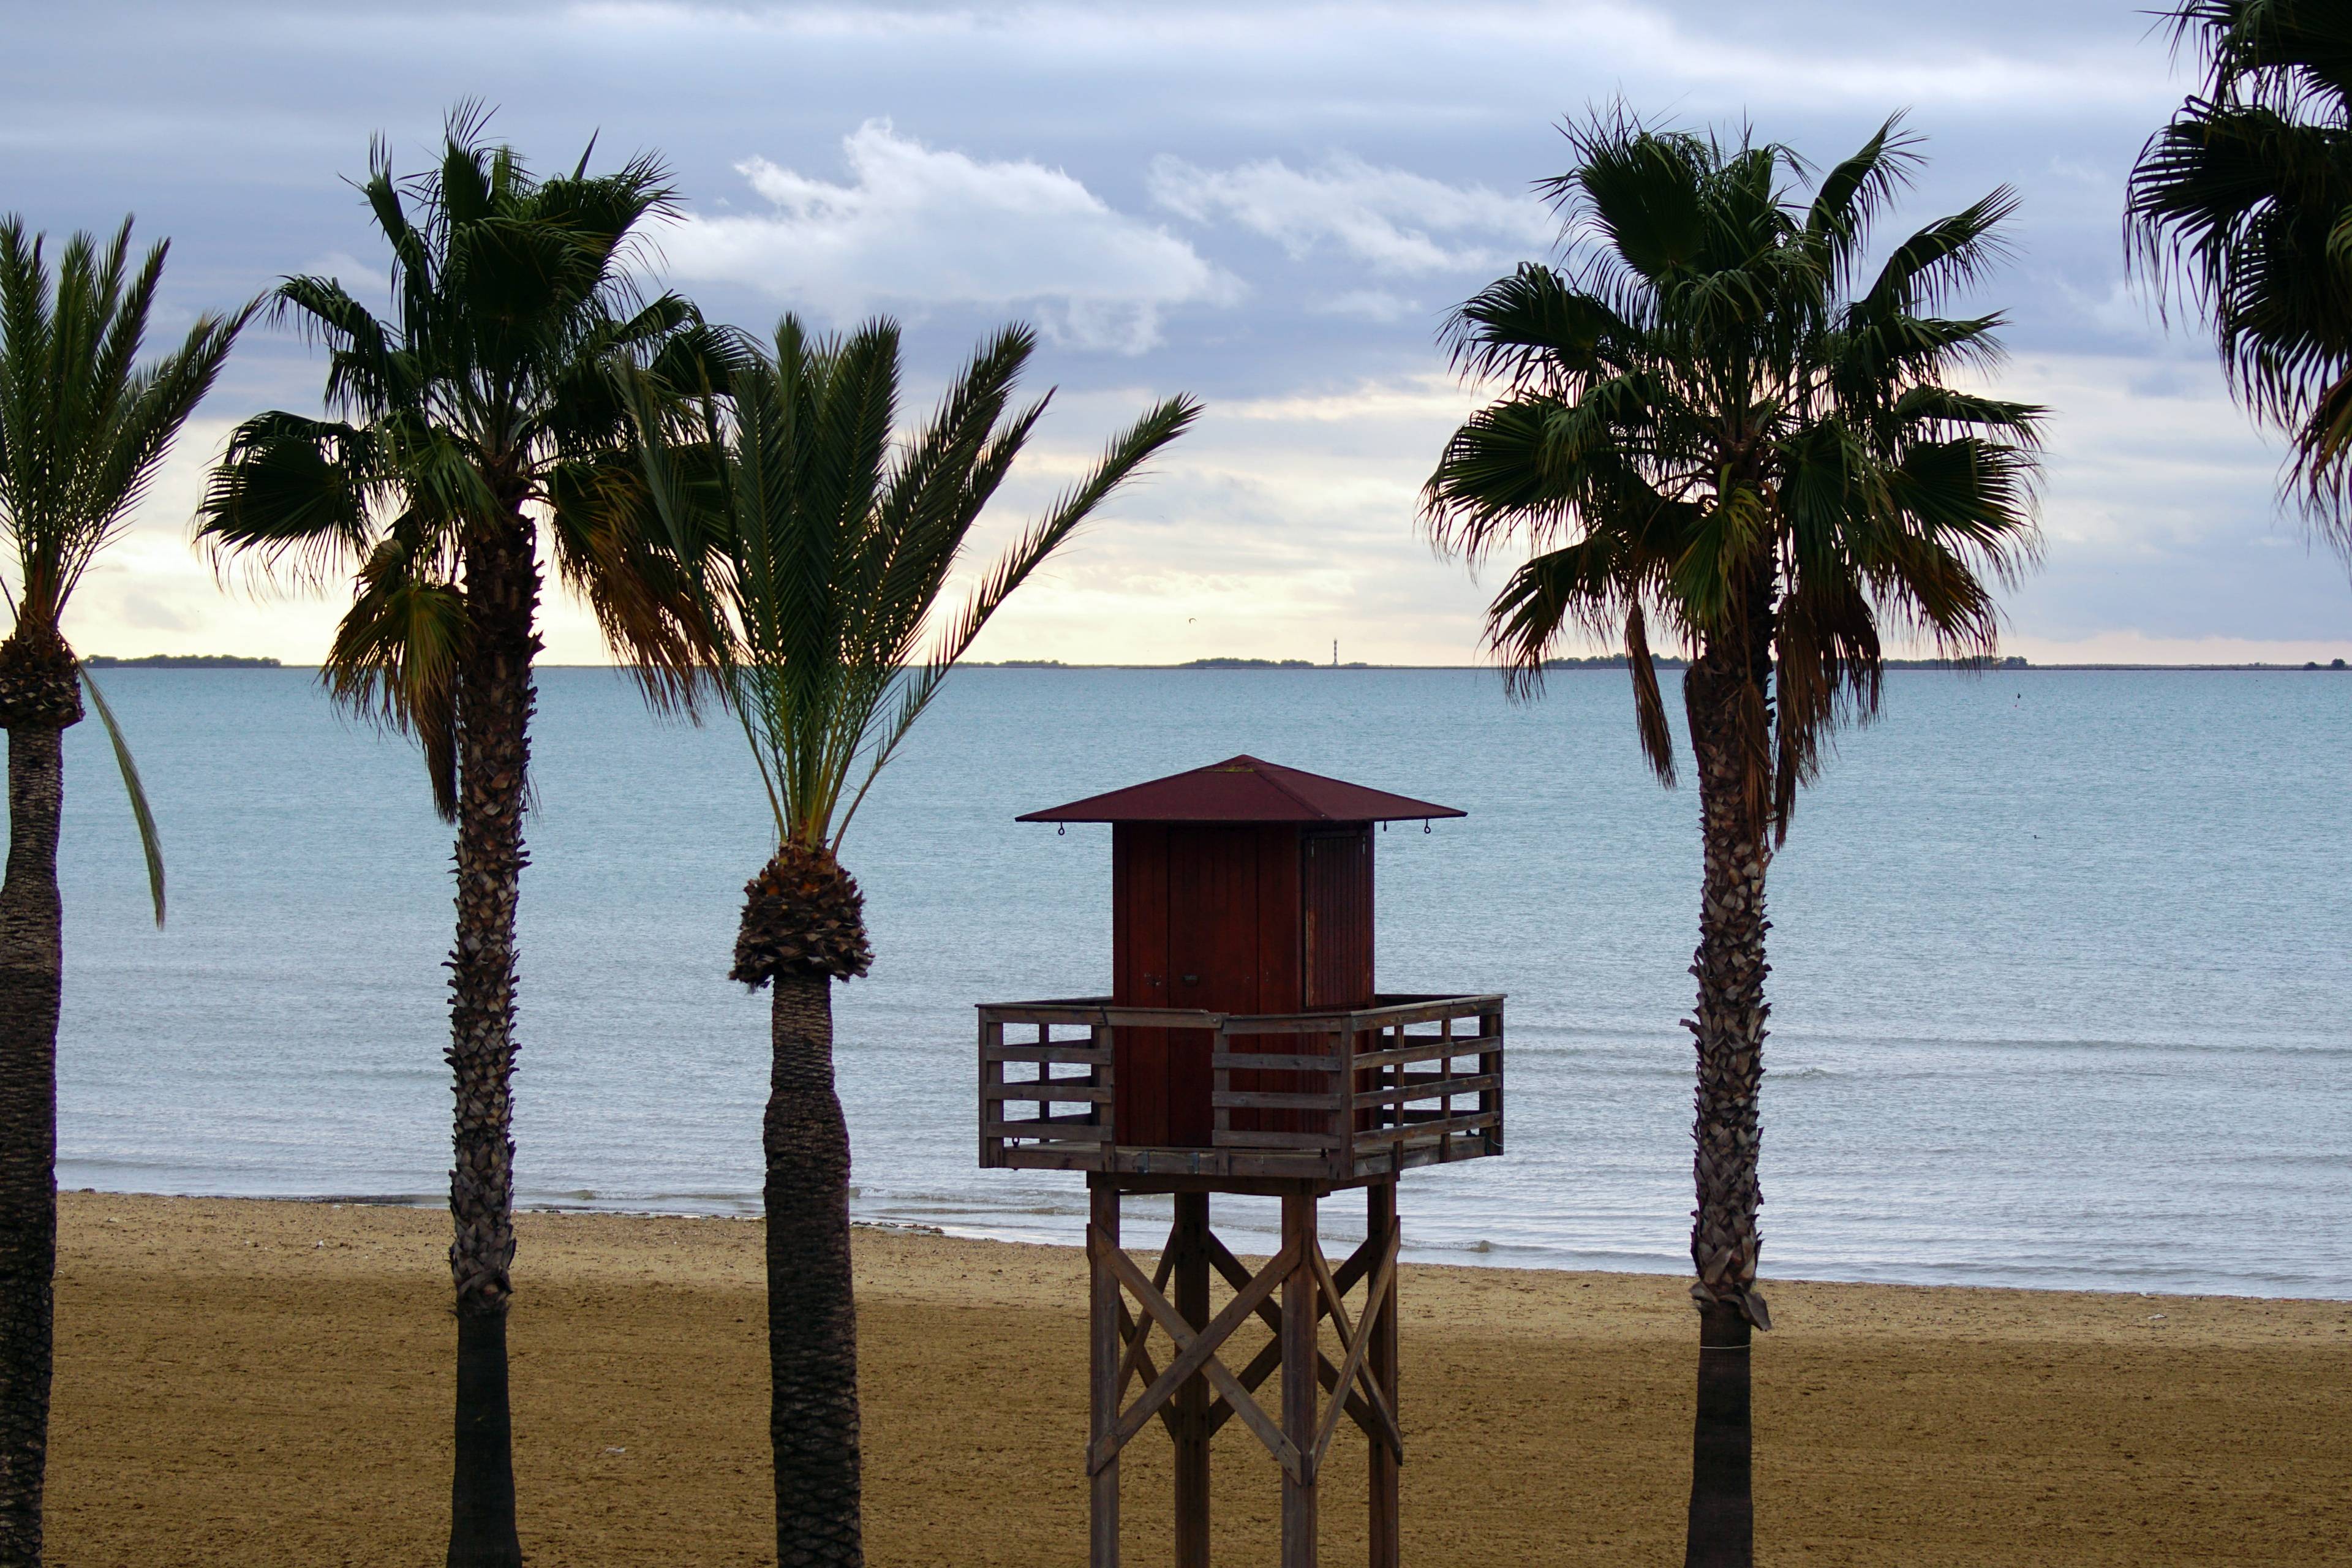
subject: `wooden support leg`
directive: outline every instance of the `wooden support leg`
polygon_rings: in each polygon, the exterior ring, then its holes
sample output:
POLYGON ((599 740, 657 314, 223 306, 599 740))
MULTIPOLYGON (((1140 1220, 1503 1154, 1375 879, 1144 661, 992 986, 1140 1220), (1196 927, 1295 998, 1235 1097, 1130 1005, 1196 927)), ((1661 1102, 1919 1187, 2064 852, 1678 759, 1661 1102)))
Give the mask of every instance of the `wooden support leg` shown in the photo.
POLYGON ((1281 1515, 1281 1568, 1317 1568, 1317 1479, 1314 1464, 1318 1424, 1318 1285, 1312 1260, 1317 1245, 1317 1199, 1311 1195, 1286 1195, 1282 1198, 1284 1246, 1295 1250, 1295 1261, 1282 1286, 1282 1431, 1304 1456, 1297 1476, 1284 1472, 1281 1515))
MULTIPOLYGON (((1374 1437, 1370 1444, 1370 1568, 1400 1568, 1399 1467, 1397 1458, 1385 1442, 1374 1437)), ((1375 1384, 1386 1395, 1391 1412, 1397 1412, 1399 1356, 1396 1275, 1390 1272, 1384 1302, 1365 1301, 1363 1316, 1378 1313, 1371 1329, 1372 1340, 1366 1360, 1375 1384)), ((1392 1180, 1368 1186, 1368 1237, 1383 1245, 1398 1226, 1397 1186, 1392 1180)))
MULTIPOLYGON (((1090 1434, 1100 1444, 1115 1431, 1119 1413, 1119 1373, 1126 1348, 1120 1331, 1121 1292, 1118 1279, 1100 1248, 1119 1247, 1120 1195, 1116 1188, 1106 1184, 1090 1185, 1089 1279, 1090 1282, 1090 1434)), ((1115 1453, 1091 1478, 1089 1568, 1117 1568, 1119 1561, 1119 1464, 1115 1453)))
MULTIPOLYGON (((1188 1379, 1174 1397, 1174 1561, 1177 1568, 1210 1568, 1210 1384, 1205 1373, 1188 1379)), ((1210 1300, 1209 1194, 1183 1193, 1175 1195, 1173 1305, 1196 1332, 1205 1330, 1211 1322, 1210 1300)))

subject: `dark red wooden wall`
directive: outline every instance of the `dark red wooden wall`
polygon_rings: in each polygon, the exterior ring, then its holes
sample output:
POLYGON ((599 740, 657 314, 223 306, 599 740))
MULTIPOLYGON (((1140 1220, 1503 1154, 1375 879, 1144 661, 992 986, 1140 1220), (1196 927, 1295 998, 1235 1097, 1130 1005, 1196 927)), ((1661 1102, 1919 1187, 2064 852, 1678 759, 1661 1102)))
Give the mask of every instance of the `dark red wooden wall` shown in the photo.
MULTIPOLYGON (((1121 823, 1114 825, 1114 1004, 1242 1013, 1280 1013, 1368 1005, 1372 1000, 1372 855, 1369 824, 1303 828, 1296 823, 1215 825, 1121 823)), ((1121 1028, 1116 1037, 1115 1137, 1122 1145, 1203 1148, 1212 1142, 1210 1037, 1205 1031, 1121 1028)), ((1287 1077, 1242 1074, 1234 1087, 1283 1089, 1302 1087, 1287 1077)), ((1297 1048, 1288 1037, 1242 1037, 1232 1042, 1236 1050, 1297 1048)), ((1279 1130, 1289 1113, 1235 1113, 1234 1125, 1279 1130)))

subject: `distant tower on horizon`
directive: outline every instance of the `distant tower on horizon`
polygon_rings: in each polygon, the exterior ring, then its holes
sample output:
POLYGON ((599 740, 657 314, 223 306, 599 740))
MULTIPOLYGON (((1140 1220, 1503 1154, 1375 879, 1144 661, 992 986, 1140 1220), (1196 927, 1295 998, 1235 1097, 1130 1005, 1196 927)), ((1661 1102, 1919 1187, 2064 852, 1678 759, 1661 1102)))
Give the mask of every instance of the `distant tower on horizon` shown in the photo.
POLYGON ((1332 644, 1332 655, 1331 664, 1334 668, 1339 668, 1339 645, 1335 638, 1332 644))

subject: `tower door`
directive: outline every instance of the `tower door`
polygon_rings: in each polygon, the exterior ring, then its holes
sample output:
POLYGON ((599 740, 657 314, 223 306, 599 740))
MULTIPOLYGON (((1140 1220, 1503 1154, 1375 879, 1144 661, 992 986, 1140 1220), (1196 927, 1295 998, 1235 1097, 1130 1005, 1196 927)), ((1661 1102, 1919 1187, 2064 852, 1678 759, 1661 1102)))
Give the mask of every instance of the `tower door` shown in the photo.
POLYGON ((1301 844, 1301 899, 1304 931, 1304 1005, 1308 1010, 1370 1007, 1374 1000, 1373 855, 1370 824, 1307 833, 1301 844))
POLYGON ((1259 888, 1260 835, 1252 828, 1178 826, 1169 829, 1168 923, 1170 950, 1169 1005, 1227 1013, 1261 1012, 1259 888))
MULTIPOLYGON (((1172 826, 1169 833, 1169 1005, 1226 1014, 1264 1012, 1260 969, 1261 833, 1254 826, 1172 826)), ((1206 1030, 1171 1030, 1169 1038, 1169 1144, 1205 1148, 1213 1143, 1211 1055, 1216 1037, 1206 1030)))

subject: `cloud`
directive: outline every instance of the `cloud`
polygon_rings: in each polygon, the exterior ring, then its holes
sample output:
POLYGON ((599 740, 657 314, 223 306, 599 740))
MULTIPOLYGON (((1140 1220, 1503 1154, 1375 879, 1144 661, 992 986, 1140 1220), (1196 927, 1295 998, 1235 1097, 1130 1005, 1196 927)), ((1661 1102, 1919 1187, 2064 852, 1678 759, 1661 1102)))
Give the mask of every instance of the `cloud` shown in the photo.
POLYGON ((1293 259, 1304 259, 1327 245, 1385 275, 1421 276, 1489 268, 1550 241, 1557 226, 1544 206, 1531 196, 1503 195, 1482 185, 1458 185, 1338 153, 1313 170, 1295 170, 1276 158, 1213 172, 1164 153, 1152 163, 1149 186, 1155 203, 1197 224, 1232 222, 1277 242, 1293 259), (1465 241, 1473 237, 1503 242, 1503 248, 1465 241))
POLYGON ((347 292, 363 300, 388 298, 393 288, 389 273, 339 249, 319 257, 299 270, 308 275, 325 277, 339 282, 347 292))
POLYGON ((1116 211, 1067 173, 1029 161, 982 161, 958 152, 933 150, 877 119, 843 139, 850 182, 836 184, 756 157, 736 165, 772 211, 753 216, 691 216, 663 245, 675 272, 684 279, 748 284, 842 321, 878 307, 976 306, 1032 311, 1055 340, 1080 347, 1139 353, 1160 341, 1162 311, 1176 306, 1231 304, 1240 285, 1163 228, 1116 211))
POLYGON ((1356 316, 1384 324, 1395 322, 1421 311, 1416 300, 1380 289, 1354 289, 1315 300, 1307 308, 1318 314, 1356 316))
POLYGON ((1467 0, 1333 5, 1327 0, 1204 0, 1179 6, 1138 0, 885 0, 881 3, 743 4, 741 0, 601 0, 568 9, 565 20, 585 36, 612 44, 684 37, 717 58, 862 57, 879 60, 875 72, 919 70, 939 60, 1019 78, 1150 73, 1187 78, 1181 111, 1198 121, 1248 100, 1248 113, 1268 114, 1268 77, 1281 83, 1278 113, 1297 118, 1363 110, 1442 121, 1538 101, 1549 113, 1620 88, 1649 102, 1677 100, 1691 88, 1717 101, 1690 106, 1702 119, 1759 103, 1797 107, 1912 105, 1927 115, 1946 108, 2075 112, 2086 106, 2155 107, 2167 97, 2161 52, 2126 5, 2051 5, 2044 0, 1977 0, 1969 5, 1788 0, 1771 6, 1729 6, 1717 0, 1467 0), (1335 79, 1349 91, 1318 100, 1318 89, 1335 79))

